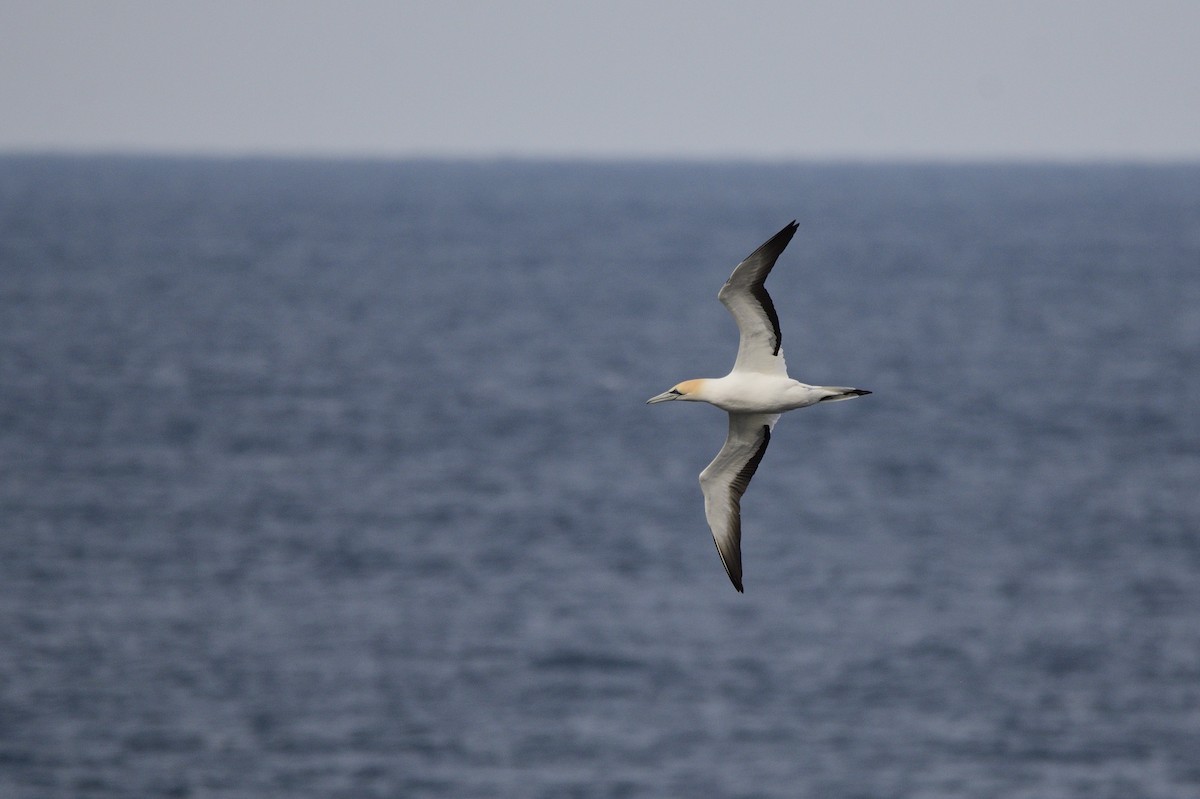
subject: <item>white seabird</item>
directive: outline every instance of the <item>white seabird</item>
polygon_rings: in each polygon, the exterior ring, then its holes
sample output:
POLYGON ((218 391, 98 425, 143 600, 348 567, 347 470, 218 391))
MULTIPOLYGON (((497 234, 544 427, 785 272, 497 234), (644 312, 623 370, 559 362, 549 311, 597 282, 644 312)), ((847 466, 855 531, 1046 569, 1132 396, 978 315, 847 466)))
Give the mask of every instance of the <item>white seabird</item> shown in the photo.
POLYGON ((705 514, 725 570, 737 591, 742 592, 740 501, 769 444, 771 431, 782 413, 822 402, 846 400, 872 393, 866 390, 848 387, 808 385, 789 378, 781 346, 779 320, 771 299, 764 287, 764 281, 799 226, 794 220, 739 264, 717 295, 734 317, 741 335, 733 370, 725 377, 687 380, 646 401, 650 404, 674 400, 707 402, 729 413, 729 432, 722 449, 699 476, 705 502, 705 514))

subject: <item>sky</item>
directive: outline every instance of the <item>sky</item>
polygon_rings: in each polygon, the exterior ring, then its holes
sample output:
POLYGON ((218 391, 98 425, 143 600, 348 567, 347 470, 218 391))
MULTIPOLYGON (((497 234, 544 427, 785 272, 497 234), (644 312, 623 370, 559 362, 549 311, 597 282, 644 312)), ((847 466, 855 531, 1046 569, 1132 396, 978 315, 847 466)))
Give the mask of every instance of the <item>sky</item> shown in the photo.
POLYGON ((1200 3, 1189 0, 973 0, 658 2, 651 0, 465 2, 214 0, 0 0, 0 150, 399 157, 469 157, 981 160, 985 159, 1149 160, 1200 159, 1200 3))

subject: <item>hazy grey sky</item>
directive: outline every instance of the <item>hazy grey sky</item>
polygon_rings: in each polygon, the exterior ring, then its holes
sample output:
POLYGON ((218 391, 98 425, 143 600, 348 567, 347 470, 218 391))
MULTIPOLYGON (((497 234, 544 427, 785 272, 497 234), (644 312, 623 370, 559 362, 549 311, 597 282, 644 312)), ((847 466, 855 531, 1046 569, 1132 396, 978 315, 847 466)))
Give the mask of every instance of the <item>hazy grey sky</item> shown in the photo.
POLYGON ((861 158, 1199 158, 1200 154, 1200 1, 930 0, 795 2, 656 2, 652 0, 465 2, 171 0, 0 0, 0 148, 357 155, 488 155, 861 158))

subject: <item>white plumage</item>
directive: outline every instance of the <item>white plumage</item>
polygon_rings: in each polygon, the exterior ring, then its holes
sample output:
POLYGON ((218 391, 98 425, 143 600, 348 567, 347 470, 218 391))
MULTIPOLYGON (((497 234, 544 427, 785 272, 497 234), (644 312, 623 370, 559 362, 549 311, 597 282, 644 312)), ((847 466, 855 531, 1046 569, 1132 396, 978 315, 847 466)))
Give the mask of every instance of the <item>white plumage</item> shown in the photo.
POLYGON ((726 377, 685 381, 646 401, 651 404, 672 400, 702 401, 729 412, 729 436, 715 458, 699 475, 705 501, 705 514, 725 570, 737 591, 742 592, 740 501, 769 444, 772 429, 782 413, 826 401, 846 400, 872 393, 863 389, 831 386, 811 386, 789 378, 783 354, 778 316, 763 283, 793 236, 798 226, 795 220, 740 262, 717 296, 735 318, 740 335, 738 352, 733 369, 726 377))

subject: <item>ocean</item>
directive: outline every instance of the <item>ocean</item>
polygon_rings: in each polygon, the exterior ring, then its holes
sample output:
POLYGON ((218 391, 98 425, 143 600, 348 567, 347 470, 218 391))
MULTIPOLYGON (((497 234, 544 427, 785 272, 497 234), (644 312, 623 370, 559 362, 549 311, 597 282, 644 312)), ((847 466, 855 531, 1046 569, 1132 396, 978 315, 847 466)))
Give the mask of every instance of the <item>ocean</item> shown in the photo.
POLYGON ((550 798, 750 797, 1124 799, 1200 796, 1200 165, 646 163, 361 161, 0 156, 0 795, 16 799, 477 797, 550 798), (743 503, 744 596, 729 586, 706 526, 697 476, 725 439, 725 415, 707 405, 643 404, 678 381, 728 372, 737 331, 715 294, 736 263, 794 217, 801 227, 769 279, 792 375, 806 382, 870 388, 871 397, 785 414, 743 503))

